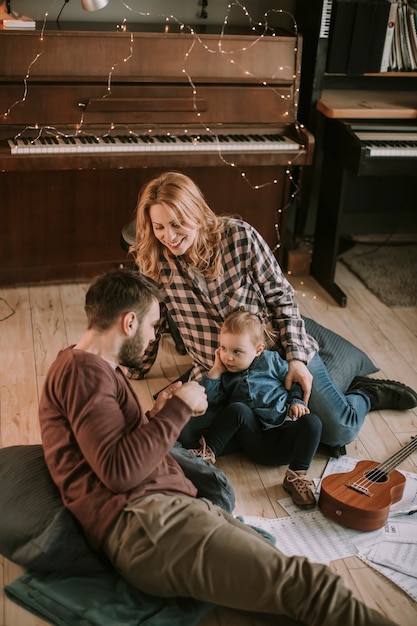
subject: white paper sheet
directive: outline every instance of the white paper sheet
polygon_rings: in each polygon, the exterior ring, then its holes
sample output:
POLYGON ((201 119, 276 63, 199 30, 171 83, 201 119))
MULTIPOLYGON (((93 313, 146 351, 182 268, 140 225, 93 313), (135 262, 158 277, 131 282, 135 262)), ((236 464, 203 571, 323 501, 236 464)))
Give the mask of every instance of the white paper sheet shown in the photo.
MULTIPOLYGON (((286 555, 307 556, 311 561, 328 564, 330 561, 355 555, 358 551, 354 541, 362 531, 347 529, 328 519, 318 509, 289 517, 269 519, 258 517, 243 516, 245 523, 262 528, 275 537, 277 547, 286 555)), ((384 530, 378 530, 367 534, 373 536, 373 544, 382 536, 384 530)))
POLYGON ((363 554, 357 555, 367 564, 390 580, 399 587, 417 603, 417 580, 416 578, 387 567, 377 564, 371 561, 363 554))
POLYGON ((417 578, 417 544, 412 545, 404 543, 384 541, 373 546, 365 555, 367 559, 378 565, 384 566, 408 575, 417 578))

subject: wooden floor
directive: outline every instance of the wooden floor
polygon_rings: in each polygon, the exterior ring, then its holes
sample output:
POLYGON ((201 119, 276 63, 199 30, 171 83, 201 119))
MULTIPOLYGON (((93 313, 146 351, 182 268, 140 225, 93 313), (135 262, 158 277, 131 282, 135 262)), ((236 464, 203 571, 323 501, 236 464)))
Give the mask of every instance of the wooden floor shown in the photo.
MULTIPOLYGON (((37 417, 38 398, 47 370, 60 348, 75 342, 84 329, 83 302, 86 284, 54 285, 0 289, 0 318, 11 316, 0 322, 0 446, 40 443, 37 417)), ((343 265, 337 269, 337 282, 348 295, 348 307, 339 308, 311 277, 291 279, 301 311, 364 349, 380 368, 379 377, 397 379, 417 389, 417 308, 389 309, 368 291, 343 265)), ((218 464, 226 473, 234 485, 237 497, 236 514, 275 517, 286 515, 276 500, 284 496, 282 481, 285 468, 268 468, 257 466, 239 455, 218 459, 218 464)), ((331 567, 342 576, 355 595, 388 616, 401 626, 414 626, 417 622, 417 606, 406 594, 355 557, 333 561, 331 567)), ((404 412, 373 412, 367 418, 358 438, 348 446, 348 456, 382 461, 398 450, 417 431, 417 409, 404 412)), ((166 380, 173 380, 188 367, 188 357, 179 356, 175 350, 171 338, 167 335, 157 362, 147 380, 132 382, 145 408, 150 408, 153 394, 166 384, 166 380)), ((203 620, 203 626, 249 626, 277 623, 270 618, 246 615, 218 608, 203 620)), ((46 623, 28 613, 2 596, 0 600, 0 626, 42 626, 46 623)), ((0 572, 0 581, 6 585, 21 574, 21 568, 5 560, 0 572)), ((314 477, 320 476, 328 458, 317 454, 309 473, 314 477)), ((416 472, 417 458, 415 454, 401 465, 400 469, 416 472)))

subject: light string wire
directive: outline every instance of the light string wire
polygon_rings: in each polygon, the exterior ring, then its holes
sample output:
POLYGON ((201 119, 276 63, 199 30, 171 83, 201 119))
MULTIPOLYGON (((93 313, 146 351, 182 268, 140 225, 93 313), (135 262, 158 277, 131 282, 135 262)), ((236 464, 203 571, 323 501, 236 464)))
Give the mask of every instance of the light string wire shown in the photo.
MULTIPOLYGON (((180 21, 173 15, 158 15, 167 21, 172 20, 178 24, 181 30, 187 29, 193 37, 193 41, 185 54, 182 71, 186 77, 192 90, 193 106, 197 118, 202 117, 198 107, 198 91, 192 77, 187 70, 187 62, 196 44, 200 44, 208 54, 219 54, 225 56, 248 51, 269 33, 276 37, 275 29, 268 24, 268 17, 274 13, 288 16, 292 22, 293 32, 297 43, 298 28, 295 18, 291 13, 282 9, 269 9, 264 14, 264 22, 255 22, 246 7, 238 0, 233 0, 228 6, 216 47, 212 48, 206 44, 194 29, 180 21), (239 8, 248 20, 251 30, 255 31, 261 28, 262 32, 247 46, 242 46, 233 50, 224 50, 223 43, 232 10, 235 7, 239 8)), ((300 149, 293 160, 296 161, 304 152, 305 148, 301 131, 302 127, 297 120, 299 88, 296 86, 299 78, 298 73, 298 56, 299 50, 296 42, 294 49, 292 76, 292 94, 284 95, 266 81, 259 78, 236 62, 232 57, 229 62, 239 68, 244 76, 256 79, 261 84, 278 95, 282 99, 289 99, 294 107, 292 116, 300 149)), ((278 180, 274 179, 263 184, 255 184, 251 182, 244 170, 226 158, 221 148, 221 144, 218 140, 216 132, 206 125, 203 130, 216 140, 219 159, 226 165, 237 169, 244 180, 254 190, 263 188, 272 184, 277 184, 278 180)), ((298 185, 294 185, 295 189, 285 206, 277 210, 278 215, 289 208, 299 191, 298 185)), ((142 16, 149 17, 153 15, 149 12, 134 11, 128 4, 121 0, 122 4, 129 10, 142 16)), ((294 184, 294 179, 291 174, 291 170, 287 168, 286 173, 289 177, 290 182, 294 184)), ((280 246, 280 237, 277 223, 274 227, 277 231, 278 247, 280 246)), ((288 68, 280 65, 281 72, 288 68)), ((288 160, 288 167, 292 166, 292 161, 288 160)), ((288 110, 284 115, 289 117, 288 110)))
POLYGON ((354 482, 351 486, 363 490, 367 489, 371 484, 385 480, 387 475, 394 470, 397 466, 417 449, 417 435, 411 438, 413 439, 388 459, 369 471, 359 480, 354 482))
MULTIPOLYGON (((293 166, 305 150, 302 134, 302 126, 297 122, 299 70, 298 28, 294 16, 289 12, 282 9, 269 9, 263 14, 264 22, 254 21, 246 7, 238 0, 233 0, 228 6, 216 47, 212 48, 200 37, 193 27, 186 24, 173 15, 157 14, 135 10, 124 1, 119 1, 130 13, 145 17, 163 18, 167 24, 172 21, 178 25, 181 31, 187 31, 193 38, 190 46, 185 54, 181 71, 186 77, 192 92, 192 101, 197 121, 206 134, 211 135, 216 143, 217 154, 222 163, 237 170, 242 178, 252 189, 257 190, 279 182, 277 178, 258 184, 252 182, 245 171, 233 161, 226 158, 215 130, 199 121, 201 114, 198 108, 198 91, 194 81, 187 69, 187 63, 191 53, 196 45, 200 45, 209 54, 219 54, 227 61, 240 69, 243 75, 252 79, 275 93, 278 97, 289 100, 292 105, 292 119, 300 149, 293 158, 288 160, 285 173, 288 178, 292 191, 285 206, 276 209, 276 221, 274 225, 276 233, 277 241, 274 252, 281 247, 279 224, 282 214, 289 209, 299 192, 299 186, 293 177, 293 166), (257 76, 244 67, 233 58, 237 53, 245 52, 256 45, 266 36, 276 36, 275 28, 271 27, 268 21, 271 14, 285 15, 291 20, 295 42, 292 68, 280 66, 279 71, 292 70, 291 94, 282 94, 278 88, 257 76), (248 20, 250 28, 257 36, 249 45, 230 50, 224 49, 224 40, 233 8, 239 9, 248 20)), ((46 24, 49 13, 44 14, 40 37, 42 49, 37 52, 29 64, 23 82, 23 96, 11 105, 3 115, 3 118, 8 118, 16 106, 26 102, 28 95, 31 69, 45 51, 43 48, 46 24)), ((66 138, 74 136, 51 125, 41 126, 36 122, 27 126, 14 137, 15 141, 24 136, 27 131, 37 130, 37 136, 29 138, 32 143, 38 140, 43 134, 66 138)), ((112 63, 107 78, 107 89, 102 99, 109 97, 112 92, 113 76, 118 66, 128 62, 135 55, 133 32, 129 34, 130 42, 128 53, 123 59, 112 63)), ((86 122, 86 104, 80 102, 79 107, 81 111, 80 120, 75 129, 75 136, 85 135, 84 126, 86 122)), ((106 137, 117 128, 123 126, 131 137, 140 136, 129 127, 111 122, 106 132, 95 137, 95 139, 106 137)), ((128 32, 128 24, 125 18, 117 28, 121 32, 128 32)), ((158 128, 157 124, 154 129, 150 128, 145 133, 151 135, 158 128)), ((290 117, 289 111, 285 111, 282 116, 290 117)))
MULTIPOLYGON (((26 102, 28 94, 28 87, 30 76, 31 68, 38 60, 44 52, 44 49, 41 50, 35 54, 35 56, 29 64, 23 79, 23 90, 22 97, 13 103, 3 114, 2 118, 8 118, 11 114, 12 110, 19 104, 26 102)), ((43 49, 44 37, 44 33, 48 15, 49 15, 47 11, 44 16, 39 40, 43 49)), ((37 123, 34 127, 27 127, 25 128, 38 128, 37 123)))

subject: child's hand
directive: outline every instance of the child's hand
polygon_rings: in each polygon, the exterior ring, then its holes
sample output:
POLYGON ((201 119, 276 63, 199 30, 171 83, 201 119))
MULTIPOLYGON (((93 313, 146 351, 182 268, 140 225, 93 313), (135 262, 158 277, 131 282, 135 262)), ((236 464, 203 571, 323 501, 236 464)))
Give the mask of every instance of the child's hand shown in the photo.
POLYGON ((208 374, 209 378, 214 378, 212 379, 220 378, 223 373, 227 371, 222 362, 220 358, 220 348, 215 349, 215 358, 213 367, 209 370, 208 374))
POLYGON ((289 409, 288 414, 291 419, 297 419, 303 415, 308 413, 310 412, 308 408, 302 404, 296 403, 295 403, 291 405, 289 409))

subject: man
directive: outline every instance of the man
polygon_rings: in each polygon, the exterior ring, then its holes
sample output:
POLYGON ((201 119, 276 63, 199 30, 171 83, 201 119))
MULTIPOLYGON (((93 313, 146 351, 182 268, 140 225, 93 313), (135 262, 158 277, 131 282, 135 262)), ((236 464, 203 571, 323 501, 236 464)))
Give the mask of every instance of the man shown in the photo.
POLYGON ((173 384, 159 395, 152 409, 145 415, 129 383, 119 366, 138 367, 138 358, 154 338, 154 329, 158 322, 161 293, 153 283, 129 269, 116 269, 97 279, 87 293, 85 307, 89 326, 76 345, 61 351, 48 373, 40 403, 40 422, 46 462, 65 504, 80 522, 92 547, 104 550, 119 573, 133 585, 150 594, 166 597, 182 596, 244 610, 287 616, 304 624, 359 626, 392 626, 393 622, 356 600, 338 577, 326 566, 311 563, 303 557, 287 558, 266 539, 205 498, 196 498, 197 490, 170 453, 180 431, 189 419, 204 412, 208 406, 204 390, 196 381, 173 384))

